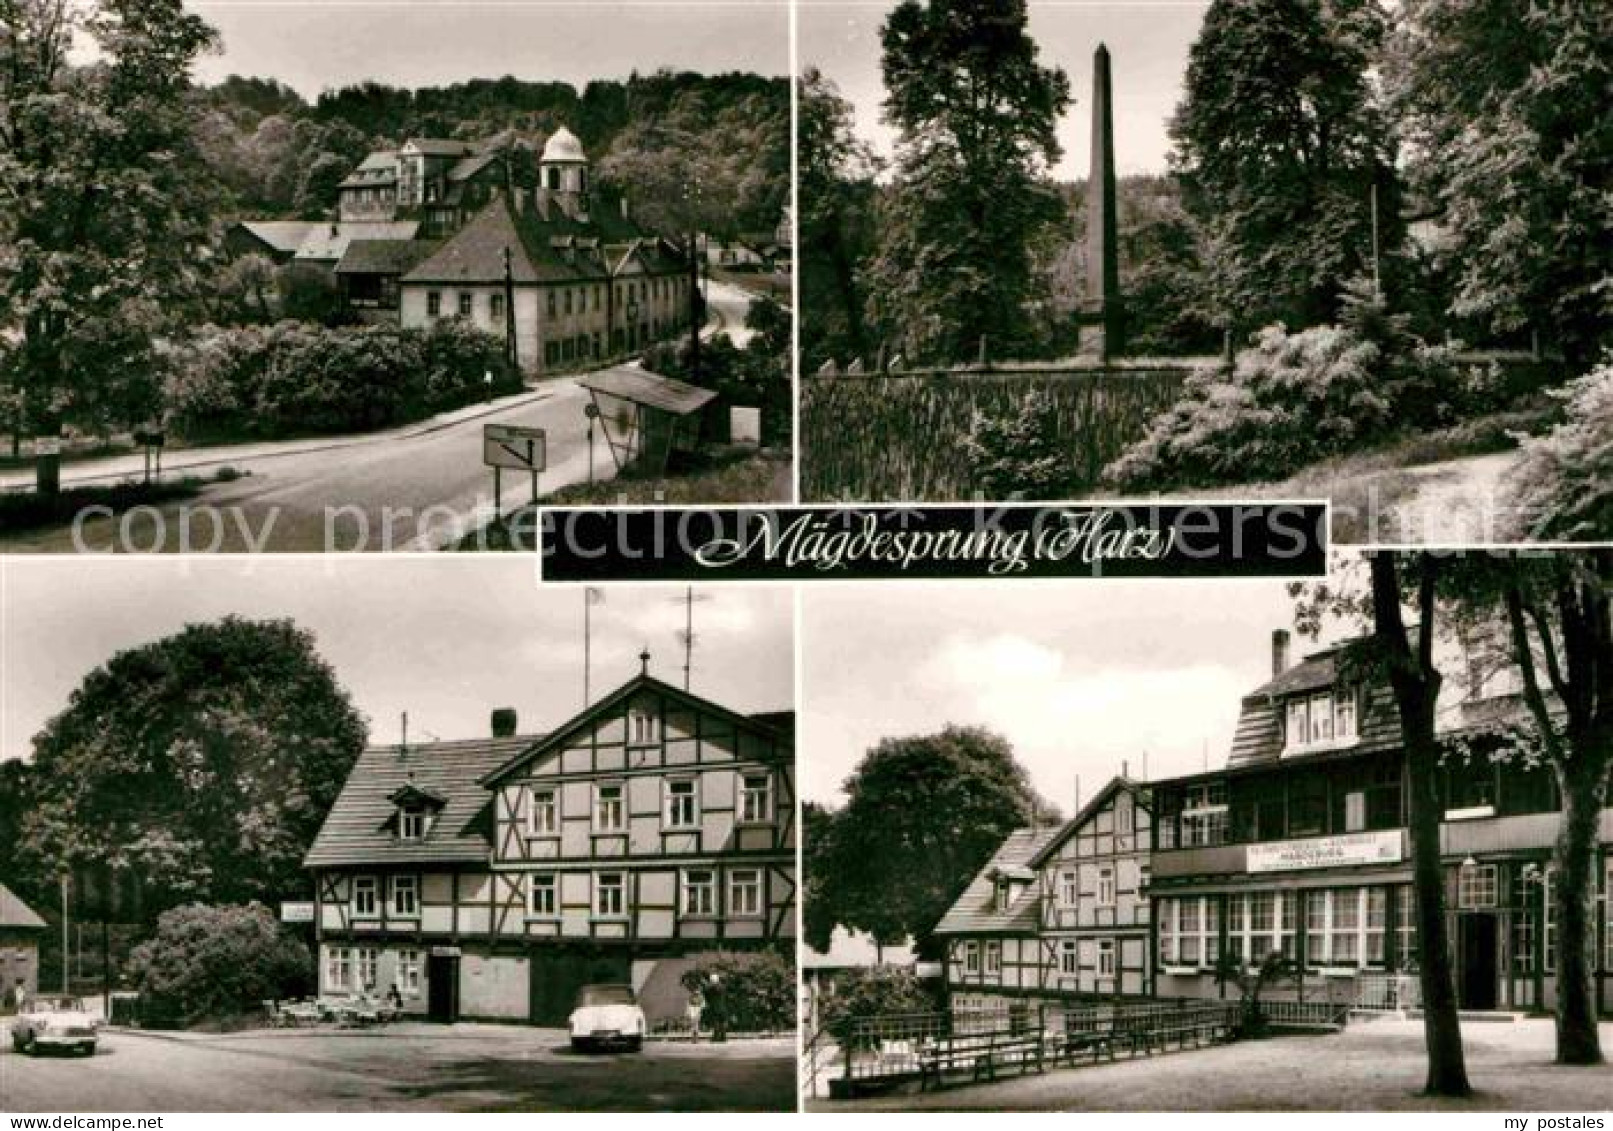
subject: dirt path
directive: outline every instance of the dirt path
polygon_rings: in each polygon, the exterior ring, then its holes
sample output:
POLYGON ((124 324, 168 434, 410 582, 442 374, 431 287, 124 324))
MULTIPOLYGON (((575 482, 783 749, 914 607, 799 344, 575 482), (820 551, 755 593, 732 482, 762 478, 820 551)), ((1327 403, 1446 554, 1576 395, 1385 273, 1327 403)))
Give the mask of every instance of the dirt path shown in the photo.
POLYGON ((1518 451, 1508 451, 1386 473, 1377 478, 1392 481, 1394 489, 1383 498, 1382 530, 1388 541, 1433 544, 1471 544, 1509 540, 1510 517, 1503 491, 1503 481, 1522 456, 1518 451))

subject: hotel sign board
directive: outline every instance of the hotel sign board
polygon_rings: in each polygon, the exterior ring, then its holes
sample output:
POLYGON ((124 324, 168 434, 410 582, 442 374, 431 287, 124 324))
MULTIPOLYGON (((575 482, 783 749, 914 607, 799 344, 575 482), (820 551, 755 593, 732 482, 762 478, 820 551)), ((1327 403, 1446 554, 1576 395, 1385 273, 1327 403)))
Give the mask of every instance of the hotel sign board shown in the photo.
POLYGON ((1344 866, 1398 863, 1402 858, 1401 833, 1398 829, 1248 845, 1246 851, 1246 868, 1249 873, 1275 872, 1344 866))

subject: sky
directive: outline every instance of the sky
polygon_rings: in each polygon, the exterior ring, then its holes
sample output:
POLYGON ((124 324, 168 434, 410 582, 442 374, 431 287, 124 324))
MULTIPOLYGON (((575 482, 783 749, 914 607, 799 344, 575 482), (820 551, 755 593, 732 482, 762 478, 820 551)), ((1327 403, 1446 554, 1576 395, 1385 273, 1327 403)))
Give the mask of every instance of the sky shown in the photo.
MULTIPOLYGON (((21 757, 45 722, 65 708, 73 688, 114 653, 232 613, 249 618, 289 617, 315 635, 317 648, 369 722, 372 742, 398 742, 402 712, 408 711, 411 740, 485 737, 493 708, 516 707, 522 733, 544 733, 582 707, 583 594, 577 587, 536 587, 533 559, 503 555, 331 556, 325 560, 270 555, 254 558, 0 558, 0 757, 21 757)), ((745 713, 790 709, 794 693, 793 597, 788 587, 732 585, 696 592, 693 692, 745 713)), ((637 673, 641 648, 651 650, 650 673, 681 687, 684 589, 678 586, 611 586, 592 611, 592 697, 599 698, 637 673)))
POLYGON ((735 70, 782 76, 790 73, 788 6, 785 0, 478 0, 191 0, 186 4, 219 31, 224 49, 198 62, 197 79, 210 84, 232 74, 278 79, 312 99, 322 90, 369 80, 415 88, 508 75, 531 81, 566 81, 581 89, 589 80, 626 78, 634 69, 647 73, 663 67, 711 74, 735 70))
MULTIPOLYGON (((1155 780, 1224 765, 1242 696, 1265 682, 1271 674, 1271 632, 1293 628, 1293 603, 1282 581, 1201 580, 1192 582, 997 583, 806 588, 801 599, 802 709, 798 720, 803 798, 831 804, 842 803, 841 786, 868 749, 881 738, 935 733, 948 723, 985 726, 1008 739, 1040 794, 1071 815, 1078 785, 1087 800, 1127 763, 1132 777, 1155 780)), ((1294 635, 1291 663, 1324 646, 1294 635)))
MULTIPOLYGON (((1085 179, 1089 157, 1093 51, 1103 41, 1110 51, 1117 173, 1121 175, 1164 172, 1170 146, 1166 126, 1179 101, 1190 48, 1209 4, 1204 0, 1030 0, 1029 33, 1038 45, 1041 65, 1058 65, 1069 75, 1074 102, 1058 132, 1064 155, 1053 174, 1061 180, 1085 179)), ((893 151, 895 134, 881 122, 880 25, 894 4, 878 0, 801 0, 798 16, 798 56, 802 69, 813 64, 838 85, 840 94, 854 104, 857 133, 888 158, 893 151)))

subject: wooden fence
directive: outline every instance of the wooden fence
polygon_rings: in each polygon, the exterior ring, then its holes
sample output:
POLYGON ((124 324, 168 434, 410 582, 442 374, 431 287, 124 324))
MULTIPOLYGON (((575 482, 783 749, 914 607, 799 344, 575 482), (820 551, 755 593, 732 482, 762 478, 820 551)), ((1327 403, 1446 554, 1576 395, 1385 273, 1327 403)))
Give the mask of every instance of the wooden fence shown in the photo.
POLYGON ((1150 422, 1176 400, 1192 364, 1163 364, 1156 367, 940 370, 804 377, 800 393, 802 501, 968 501, 977 493, 962 447, 976 413, 1003 418, 1017 411, 1026 393, 1045 390, 1057 408, 1057 442, 1069 453, 1073 487, 1080 492, 1096 487, 1103 468, 1143 435, 1150 422))

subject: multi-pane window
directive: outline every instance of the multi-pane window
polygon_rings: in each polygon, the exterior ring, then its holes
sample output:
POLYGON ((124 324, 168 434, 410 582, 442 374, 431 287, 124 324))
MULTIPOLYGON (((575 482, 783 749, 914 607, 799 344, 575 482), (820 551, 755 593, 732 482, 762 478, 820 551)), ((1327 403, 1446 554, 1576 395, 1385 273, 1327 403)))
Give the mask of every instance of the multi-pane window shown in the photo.
POLYGON ((996 940, 986 941, 984 952, 985 974, 994 976, 999 974, 1001 969, 1001 942, 996 940))
POLYGON ((1059 880, 1059 904, 1066 908, 1076 908, 1079 902, 1079 890, 1078 873, 1074 868, 1062 870, 1059 880))
POLYGON ((1307 957, 1310 964, 1354 967, 1383 965, 1385 961, 1385 935, 1387 927, 1387 891, 1382 888, 1357 888, 1310 892, 1307 898, 1307 957))
POLYGON ((1483 865, 1474 864, 1461 866, 1458 871, 1458 907, 1465 909, 1474 909, 1495 907, 1497 899, 1498 867, 1493 864, 1483 865))
POLYGON ((441 292, 433 290, 427 292, 426 300, 427 304, 427 313, 428 317, 435 318, 441 315, 441 292))
POLYGON ((658 741, 658 719, 656 715, 647 710, 635 709, 629 713, 629 741, 631 745, 651 745, 658 741))
POLYGON ((1555 877, 1552 868, 1546 868, 1541 886, 1544 904, 1542 946, 1543 950, 1543 967, 1546 973, 1554 973, 1556 969, 1556 935, 1557 919, 1554 886, 1555 877))
POLYGON ((622 832, 625 826, 623 787, 620 783, 608 784, 595 785, 594 827, 596 832, 622 832))
POLYGON ((378 982, 379 968, 379 950, 374 947, 358 947, 356 951, 357 987, 364 990, 374 989, 378 982))
POLYGON ((1070 939, 1060 940, 1059 949, 1059 965, 1060 973, 1066 975, 1077 975, 1079 970, 1078 945, 1076 940, 1070 939))
POLYGON ((1604 934, 1606 949, 1604 961, 1604 970, 1613 972, 1613 854, 1606 859, 1606 872, 1604 879, 1602 898, 1603 906, 1604 934))
POLYGON ((419 913, 418 892, 418 878, 413 875, 400 875, 390 878, 390 898, 391 914, 400 917, 414 917, 419 913))
POLYGON ((1227 902, 1228 954, 1246 964, 1258 964, 1270 953, 1277 951, 1293 956, 1296 947, 1299 909, 1297 893, 1256 892, 1229 896, 1227 902))
POLYGON ((1213 966, 1219 958, 1219 917, 1218 902, 1215 897, 1186 897, 1159 900, 1160 920, 1158 930, 1161 965, 1213 966))
POLYGON ((351 970, 351 955, 349 949, 344 947, 332 947, 327 950, 326 969, 326 988, 332 990, 345 990, 350 988, 351 970))
POLYGON ((496 324, 502 324, 504 317, 504 305, 505 295, 494 292, 489 297, 489 311, 492 321, 496 324))
POLYGON ((690 869, 683 874, 683 893, 682 906, 684 915, 709 917, 716 914, 716 873, 709 869, 690 869))
POLYGON ((400 808, 398 821, 399 839, 407 841, 418 841, 424 839, 429 827, 429 814, 425 809, 417 807, 400 808))
POLYGON ((1116 891, 1115 872, 1113 866, 1101 866, 1098 871, 1097 886, 1097 904, 1102 907, 1113 907, 1116 902, 1116 891))
POLYGON ((1113 939, 1103 939, 1098 941, 1097 952, 1098 976, 1106 978, 1113 977, 1115 973, 1115 945, 1113 939))
POLYGON ((457 309, 459 317, 469 319, 473 313, 473 295, 469 292, 459 292, 457 296, 457 309))
POLYGON ((1357 736, 1357 712, 1355 692, 1349 688, 1336 692, 1329 690, 1291 698, 1286 706, 1286 750, 1298 750, 1331 746, 1354 741, 1357 736))
POLYGON ((1385 938, 1387 919, 1387 891, 1379 886, 1366 890, 1364 943, 1365 947, 1365 960, 1368 965, 1380 966, 1386 963, 1385 938))
POLYGON ((600 917, 624 917, 626 913, 625 898, 625 876, 621 873, 600 873, 595 876, 594 893, 594 914, 600 917))
POLYGON ((753 868, 740 868, 729 871, 728 901, 730 915, 738 917, 745 916, 754 917, 762 915, 762 886, 760 870, 753 868))
POLYGON ((532 790, 528 818, 528 830, 530 834, 539 836, 556 835, 559 831, 558 798, 554 789, 532 790))
POLYGON ((548 316, 553 317, 557 315, 557 298, 555 289, 551 288, 546 291, 546 312, 548 316))
POLYGON ((764 823, 773 820, 772 785, 772 775, 766 772, 744 773, 741 779, 740 804, 740 821, 746 823, 764 823))
POLYGON ((668 781, 666 787, 664 821, 667 828, 692 828, 698 825, 696 782, 690 779, 668 781))
POLYGON ((398 952, 398 963, 397 984, 401 993, 407 996, 416 996, 420 993, 422 965, 420 951, 413 949, 403 949, 398 952))
POLYGON ((1514 878, 1514 911, 1510 918, 1512 927, 1511 945, 1513 973, 1520 975, 1531 975, 1535 968, 1536 918, 1534 901, 1538 896, 1538 888, 1531 874, 1519 869, 1514 878))
POLYGON ((1189 847, 1218 845, 1225 842, 1228 810, 1224 782, 1215 782, 1189 788, 1180 817, 1181 832, 1180 839, 1181 847, 1189 847))
POLYGON ((352 906, 353 904, 353 915, 358 918, 373 918, 379 915, 378 898, 378 885, 377 878, 373 876, 357 876, 354 880, 352 906))
POLYGON ((552 873, 540 873, 529 876, 529 913, 535 916, 554 917, 558 915, 558 885, 557 876, 552 873))
POLYGON ((963 965, 965 974, 978 974, 980 970, 980 946, 978 942, 971 941, 964 943, 963 952, 963 965))
POLYGON ((1406 969, 1412 964, 1417 953, 1416 915, 1413 888, 1409 885, 1402 885, 1396 889, 1396 939, 1395 954, 1397 969, 1406 969))

